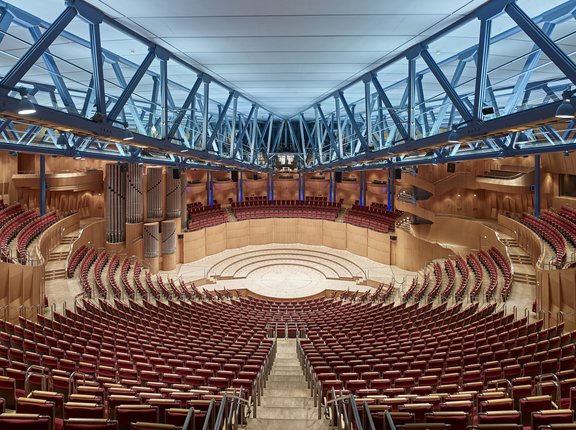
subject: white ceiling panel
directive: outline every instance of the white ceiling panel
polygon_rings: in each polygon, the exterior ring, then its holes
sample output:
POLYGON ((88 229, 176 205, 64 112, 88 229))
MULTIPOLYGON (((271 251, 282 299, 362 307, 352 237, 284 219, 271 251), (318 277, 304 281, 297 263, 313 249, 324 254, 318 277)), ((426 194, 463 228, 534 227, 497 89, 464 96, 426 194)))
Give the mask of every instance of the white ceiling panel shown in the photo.
MULTIPOLYGON (((410 46, 422 41, 431 34, 449 25, 488 0, 407 0, 400 2, 377 0, 297 0, 281 1, 259 0, 173 0, 161 2, 154 0, 87 0, 124 25, 170 51, 200 70, 207 72, 223 83, 282 115, 290 116, 369 70, 383 63, 410 46)), ((103 47, 138 65, 147 53, 147 47, 107 25, 102 25, 103 47)), ((64 0, 11 0, 13 4, 49 22, 53 21, 65 8, 64 0)), ((86 50, 76 49, 66 44, 53 46, 52 52, 69 60, 71 64, 61 66, 74 74, 82 75, 77 67, 90 68, 91 64, 86 50)), ((188 88, 195 82, 197 73, 170 61, 169 69, 170 78, 188 88)), ((472 39, 456 32, 452 41, 436 55, 439 60, 470 45, 472 39)), ((407 76, 405 64, 401 63, 379 73, 381 81, 388 85, 407 76)), ((76 18, 68 30, 86 38, 88 26, 76 18)), ((359 89, 347 90, 351 97, 362 96, 362 85, 359 89)), ((216 96, 225 96, 229 90, 221 88, 212 92, 216 96)), ((22 53, 21 44, 14 43, 14 53, 22 53)), ((157 62, 150 69, 159 70, 157 62)), ((107 77, 114 78, 108 70, 107 77)))

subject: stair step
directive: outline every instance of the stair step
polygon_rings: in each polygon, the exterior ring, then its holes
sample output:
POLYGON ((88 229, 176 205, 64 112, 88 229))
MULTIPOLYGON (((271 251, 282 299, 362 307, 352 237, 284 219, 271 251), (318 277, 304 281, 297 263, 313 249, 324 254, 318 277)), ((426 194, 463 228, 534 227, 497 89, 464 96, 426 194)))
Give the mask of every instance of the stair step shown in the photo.
POLYGON ((310 398, 310 390, 306 388, 292 388, 288 389, 272 388, 266 388, 264 392, 264 397, 279 397, 284 398, 288 397, 292 398, 297 397, 310 398))
POLYGON ((273 369, 271 372, 271 375, 284 376, 293 376, 298 375, 298 376, 302 375, 302 371, 299 367, 298 369, 280 370, 273 369))
POLYGON ((307 385, 306 382, 302 379, 295 381, 285 380, 287 381, 271 381, 269 378, 267 385, 268 388, 273 389, 298 389, 302 388, 306 389, 307 385))
POLYGON ((280 406, 278 407, 260 407, 257 413, 259 418, 264 419, 287 420, 317 420, 317 410, 313 408, 308 408, 280 406))
POLYGON ((261 406, 258 408, 264 408, 285 407, 292 408, 296 407, 305 408, 314 408, 314 402, 312 397, 285 397, 265 397, 267 396, 261 398, 261 406))
POLYGON ((298 430, 302 429, 311 430, 324 430, 329 429, 329 425, 327 421, 321 420, 283 420, 256 418, 248 421, 247 430, 298 430))
POLYGON ((306 381, 303 375, 301 373, 298 375, 284 375, 272 374, 268 379, 269 382, 297 382, 302 384, 306 384, 306 381))

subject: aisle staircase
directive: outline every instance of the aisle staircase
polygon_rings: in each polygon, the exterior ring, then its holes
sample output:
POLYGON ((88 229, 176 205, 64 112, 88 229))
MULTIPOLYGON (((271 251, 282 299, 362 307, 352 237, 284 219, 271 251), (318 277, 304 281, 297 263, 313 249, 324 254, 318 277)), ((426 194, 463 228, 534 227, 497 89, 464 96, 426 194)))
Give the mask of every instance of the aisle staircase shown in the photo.
POLYGON ((65 268, 67 259, 73 244, 79 237, 79 232, 77 231, 61 238, 59 243, 50 253, 48 257, 44 276, 45 280, 66 279, 66 272, 65 268))
POLYGON ((311 396, 297 356, 297 339, 277 339, 278 344, 277 354, 259 407, 257 411, 257 418, 248 419, 247 430, 295 430, 300 429, 315 430, 330 429, 329 424, 327 420, 317 418, 317 408, 314 407, 313 400, 311 396))

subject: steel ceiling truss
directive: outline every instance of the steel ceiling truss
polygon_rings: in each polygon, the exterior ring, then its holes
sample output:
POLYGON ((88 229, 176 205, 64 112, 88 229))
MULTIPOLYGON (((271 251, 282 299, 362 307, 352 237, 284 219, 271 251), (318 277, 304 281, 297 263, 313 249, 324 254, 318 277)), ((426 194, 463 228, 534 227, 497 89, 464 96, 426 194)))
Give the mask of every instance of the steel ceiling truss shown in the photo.
POLYGON ((107 158, 121 160, 128 158, 180 165, 226 166, 250 170, 261 170, 268 166, 268 155, 273 137, 273 124, 278 118, 273 113, 161 48, 110 18, 82 0, 69 0, 65 9, 51 25, 5 2, 0 5, 0 52, 3 38, 11 36, 11 27, 24 27, 32 37, 27 51, 0 80, 0 91, 2 140, 0 148, 13 149, 12 144, 25 145, 42 153, 64 154, 64 150, 85 156, 101 150, 107 158), (72 66, 66 60, 51 53, 50 46, 57 40, 62 40, 91 50, 92 69, 82 71, 90 75, 89 82, 66 80, 58 65, 72 66), (101 24, 113 27, 148 47, 148 52, 138 65, 102 47, 101 24), (14 108, 16 88, 26 87, 32 101, 40 108, 27 125, 14 108), (169 73, 171 62, 198 76, 193 86, 188 87, 171 79, 169 73), (90 39, 85 40, 67 31, 66 27, 78 17, 87 26, 90 39), (252 110, 247 114, 238 110, 238 98, 251 104, 252 110), (135 139, 129 142, 123 142, 124 125, 133 132, 135 139), (223 94, 223 89, 228 93, 226 98, 214 99, 211 93, 223 94), (27 130, 15 133, 13 121, 27 130), (62 133, 68 144, 58 145, 58 138, 62 133), (150 85, 152 89, 149 94, 142 91, 142 85, 150 85), (34 70, 35 80, 27 79, 30 70, 34 70), (112 70, 112 75, 105 78, 105 69, 112 70), (159 62, 159 73, 151 66, 159 62), (44 76, 38 79, 39 69, 44 76))
POLYGON ((315 142, 315 145, 303 145, 303 160, 313 160, 302 167, 314 170, 375 167, 456 161, 466 159, 522 155, 543 151, 571 150, 574 139, 573 125, 553 120, 563 90, 576 83, 576 66, 568 54, 558 47, 552 39, 554 30, 561 23, 575 21, 576 3, 568 1, 532 19, 527 16, 515 2, 504 0, 489 2, 464 19, 426 41, 409 49, 394 59, 322 100, 288 121, 299 124, 300 129, 307 131, 304 142, 315 142), (456 28, 471 22, 479 19, 477 39, 479 43, 438 62, 428 46, 456 28), (489 69, 490 47, 521 33, 534 43, 530 51, 500 66, 489 69), (497 35, 492 34, 492 21, 505 13, 518 25, 497 35), (406 78, 393 84, 385 85, 387 67, 405 64, 406 78), (352 101, 346 99, 350 87, 364 85, 364 98, 352 101), (523 64, 521 71, 508 74, 506 79, 495 79, 499 72, 511 64, 523 64), (557 74, 538 81, 536 75, 538 68, 555 68, 557 74), (447 143, 449 133, 454 126, 458 129, 462 143, 454 144, 447 143), (517 142, 519 130, 526 129, 527 141, 517 142), (539 122, 546 126, 529 129, 533 123, 539 122), (441 90, 430 90, 430 83, 441 90), (389 94, 396 94, 395 100, 389 94))
POLYGON ((30 36, 29 47, 0 80, 0 149, 123 160, 154 162, 173 165, 214 168, 231 167, 250 170, 273 169, 276 153, 289 151, 297 154, 301 169, 318 169, 383 167, 526 154, 551 150, 571 150, 575 140, 574 124, 551 123, 562 92, 568 85, 576 83, 576 66, 568 54, 553 42, 554 31, 561 23, 574 21, 576 8, 574 1, 568 1, 534 18, 529 18, 516 3, 510 0, 493 0, 459 21, 340 89, 291 118, 282 118, 115 21, 82 0, 67 0, 65 9, 53 23, 47 23, 9 4, 0 3, 0 48, 15 26, 25 28, 30 36), (440 62, 428 46, 456 29, 479 19, 477 44, 440 62), (68 69, 74 65, 50 51, 52 43, 61 39, 90 50, 92 70, 85 70, 86 82, 66 78, 62 64, 68 69), (139 65, 104 48, 101 36, 102 25, 111 26, 149 48, 139 65), (489 68, 490 51, 493 46, 522 33, 534 44, 530 51, 502 65, 489 68), (25 119, 17 114, 17 87, 25 87, 38 108, 36 116, 25 119), (170 78, 171 64, 186 68, 196 78, 193 84, 184 85, 170 78), (65 31, 70 22, 79 19, 88 26, 89 41, 65 31), (517 25, 499 34, 492 33, 492 21, 505 14, 517 25), (405 66, 406 77, 394 83, 387 81, 387 67, 405 66), (447 136, 452 127, 458 128, 462 143, 448 145, 447 136), (539 68, 549 66, 558 71, 542 78, 535 73, 539 68), (356 84, 363 95, 361 99, 350 100, 350 88, 356 84), (135 140, 123 142, 124 124, 135 134, 135 140), (519 72, 506 72, 506 66, 520 62, 524 65, 519 72), (527 128, 527 142, 516 132, 527 128), (26 77, 32 68, 36 79, 26 77), (141 91, 144 84, 152 88, 147 92, 141 91))

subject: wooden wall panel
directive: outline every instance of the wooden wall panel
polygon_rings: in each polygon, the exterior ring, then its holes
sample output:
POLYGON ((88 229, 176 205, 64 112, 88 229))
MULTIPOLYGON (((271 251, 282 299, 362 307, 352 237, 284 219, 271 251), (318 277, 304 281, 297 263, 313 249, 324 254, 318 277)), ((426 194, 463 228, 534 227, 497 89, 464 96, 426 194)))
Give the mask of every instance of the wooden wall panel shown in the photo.
POLYGON ((400 229, 396 231, 397 237, 395 255, 395 264, 399 267, 406 270, 415 271, 419 270, 433 259, 440 258, 446 258, 454 253, 453 251, 436 244, 418 238, 405 231, 400 229))
POLYGON ((314 245, 323 245, 323 220, 303 219, 298 219, 298 242, 303 244, 314 245))
POLYGON ((340 183, 335 183, 336 187, 336 200, 337 202, 342 199, 345 205, 352 205, 357 200, 359 200, 359 194, 360 186, 358 181, 354 182, 344 181, 340 183))
POLYGON ((390 264, 390 235, 378 232, 371 230, 367 230, 367 257, 375 261, 379 262, 383 264, 390 264))
POLYGON ((347 233, 346 224, 342 223, 337 223, 329 221, 323 221, 323 245, 331 248, 338 249, 346 249, 346 245, 347 233))
POLYGON ((368 256, 368 229, 366 228, 355 226, 350 224, 346 224, 346 249, 350 252, 357 255, 364 256, 368 256))
POLYGON ((186 263, 198 260, 206 256, 206 244, 205 229, 201 229, 196 231, 184 233, 183 252, 183 263, 186 263))
POLYGON ((249 219, 244 221, 226 223, 226 245, 227 249, 239 248, 250 245, 250 223, 249 219))
POLYGON ((206 255, 212 255, 224 251, 226 248, 226 224, 221 224, 216 226, 206 228, 206 255))
POLYGON ((295 178, 289 179, 280 179, 277 174, 274 178, 274 198, 277 200, 298 200, 298 176, 295 174, 295 178))
POLYGON ((214 200, 223 205, 229 204, 229 199, 232 199, 232 201, 236 201, 236 189, 237 183, 230 181, 214 181, 213 186, 214 196, 214 200))
POLYGON ((273 239, 274 235, 274 219, 261 219, 257 220, 250 220, 250 245, 258 245, 271 243, 273 239))
POLYGON ((298 237, 297 231, 298 229, 297 222, 298 224, 298 219, 283 218, 276 218, 274 221, 273 233, 274 231, 273 240, 271 240, 275 243, 293 243, 296 237, 298 237))
POLYGON ((244 173, 243 188, 243 194, 244 198, 254 196, 267 196, 267 180, 265 175, 263 178, 257 180, 253 180, 253 175, 249 173, 244 173))
POLYGON ((305 174, 305 196, 318 196, 329 197, 329 183, 328 174, 326 174, 326 179, 311 179, 315 174, 305 174))

